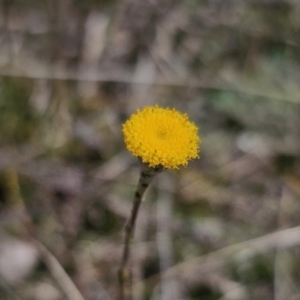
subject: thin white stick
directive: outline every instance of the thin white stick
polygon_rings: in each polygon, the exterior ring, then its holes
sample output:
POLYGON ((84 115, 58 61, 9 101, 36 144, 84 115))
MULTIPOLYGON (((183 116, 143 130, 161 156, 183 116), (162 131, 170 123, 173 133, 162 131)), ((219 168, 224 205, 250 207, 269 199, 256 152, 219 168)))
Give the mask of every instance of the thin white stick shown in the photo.
POLYGON ((39 250, 44 261, 52 275, 56 280, 61 289, 69 300, 84 300, 84 298, 79 291, 64 269, 52 253, 43 245, 38 241, 35 241, 36 244, 39 250))

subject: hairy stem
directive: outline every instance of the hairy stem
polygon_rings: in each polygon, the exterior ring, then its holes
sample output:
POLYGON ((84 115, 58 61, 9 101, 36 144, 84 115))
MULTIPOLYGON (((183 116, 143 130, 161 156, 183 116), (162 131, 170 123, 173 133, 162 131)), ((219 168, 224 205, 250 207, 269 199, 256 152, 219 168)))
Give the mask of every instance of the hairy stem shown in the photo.
POLYGON ((130 255, 130 246, 133 241, 135 226, 138 213, 142 200, 144 194, 149 185, 155 176, 163 170, 162 167, 151 168, 146 165, 142 163, 140 177, 135 194, 134 195, 133 206, 130 217, 125 227, 124 247, 122 259, 121 264, 119 271, 120 296, 120 300, 128 300, 132 299, 131 282, 131 272, 128 266, 130 255))

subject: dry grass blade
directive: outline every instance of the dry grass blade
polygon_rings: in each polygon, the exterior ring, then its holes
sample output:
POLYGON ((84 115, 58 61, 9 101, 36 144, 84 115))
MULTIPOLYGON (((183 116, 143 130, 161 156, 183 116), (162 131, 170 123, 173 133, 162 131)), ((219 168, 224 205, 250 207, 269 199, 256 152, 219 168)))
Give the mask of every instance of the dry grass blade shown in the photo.
MULTIPOLYGON (((283 249, 299 245, 300 243, 300 226, 290 228, 269 234, 253 239, 228 246, 202 256, 194 258, 178 264, 159 275, 150 277, 146 281, 146 283, 150 283, 157 282, 161 276, 180 276, 181 280, 195 280, 192 278, 197 278, 196 273, 198 276, 207 274, 222 267, 228 259, 244 250, 251 251, 254 253, 262 253, 269 250, 278 248, 279 249, 283 249)), ((138 285, 135 285, 133 290, 138 289, 138 285)))
POLYGON ((41 254, 42 258, 49 269, 49 270, 59 286, 62 291, 69 300, 84 300, 84 298, 75 285, 64 269, 58 261, 50 251, 43 245, 39 242, 35 240, 35 243, 39 250, 41 254))

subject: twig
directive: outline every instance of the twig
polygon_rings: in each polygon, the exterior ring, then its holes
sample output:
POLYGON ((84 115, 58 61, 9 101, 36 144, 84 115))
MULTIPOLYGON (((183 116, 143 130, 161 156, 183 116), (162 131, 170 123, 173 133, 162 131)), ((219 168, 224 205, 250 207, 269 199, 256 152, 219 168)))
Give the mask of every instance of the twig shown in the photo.
POLYGON ((79 292, 75 285, 57 260, 49 250, 41 243, 35 238, 36 234, 30 217, 26 210, 26 207, 22 197, 21 196, 19 186, 19 181, 18 174, 14 166, 10 166, 6 171, 6 175, 7 183, 11 193, 10 205, 16 209, 20 210, 24 219, 24 226, 27 230, 34 242, 41 255, 53 276, 57 281, 61 288, 61 289, 70 300, 84 300, 83 296, 79 292))
POLYGON ((35 243, 39 250, 41 254, 44 261, 52 275, 56 280, 60 287, 62 291, 66 296, 69 300, 84 300, 84 298, 79 291, 64 269, 52 253, 42 244, 39 241, 35 240, 35 243))
POLYGON ((222 78, 214 82, 207 82, 206 78, 202 79, 187 78, 183 80, 179 78, 159 78, 149 81, 142 78, 135 78, 129 70, 120 69, 116 72, 103 71, 98 68, 83 70, 76 72, 70 69, 64 68, 58 65, 51 68, 46 64, 40 63, 35 60, 28 60, 22 64, 24 65, 11 66, 4 68, 0 68, 0 76, 15 77, 20 77, 34 79, 61 80, 72 80, 96 82, 111 82, 109 81, 131 84, 157 85, 160 86, 172 86, 185 87, 209 90, 220 90, 229 92, 246 94, 252 97, 258 97, 264 99, 282 101, 293 104, 299 104, 299 98, 295 97, 290 97, 280 94, 279 92, 269 93, 264 90, 257 90, 248 87, 244 87, 226 79, 222 78))
MULTIPOLYGON (((197 280, 200 274, 206 274, 214 270, 221 268, 228 259, 233 256, 244 250, 251 251, 254 253, 262 253, 269 250, 278 248, 283 249, 295 246, 300 244, 300 226, 291 228, 268 234, 263 236, 228 246, 202 256, 194 258, 184 262, 179 263, 175 266, 170 268, 159 275, 155 275, 147 279, 145 283, 152 283, 157 281, 162 276, 173 276, 179 274, 182 281, 188 280, 197 280)), ((134 288, 138 288, 139 282, 134 288)), ((144 280, 143 284, 145 284, 144 280)))

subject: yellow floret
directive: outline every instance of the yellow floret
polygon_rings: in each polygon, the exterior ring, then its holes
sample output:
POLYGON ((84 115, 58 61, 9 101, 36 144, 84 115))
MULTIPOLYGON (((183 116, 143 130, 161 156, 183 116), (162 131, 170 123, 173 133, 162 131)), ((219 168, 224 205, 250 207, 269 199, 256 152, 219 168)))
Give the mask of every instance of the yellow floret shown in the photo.
POLYGON ((176 169, 181 165, 187 165, 188 161, 198 157, 200 139, 197 134, 198 130, 197 126, 189 120, 187 115, 181 113, 174 109, 162 108, 157 105, 153 107, 146 107, 142 110, 139 110, 128 119, 123 126, 123 131, 126 148, 133 153, 133 155, 141 158, 143 162, 149 164, 150 167, 161 165, 165 168, 176 169))

